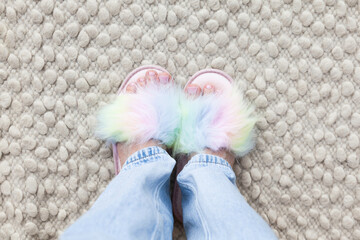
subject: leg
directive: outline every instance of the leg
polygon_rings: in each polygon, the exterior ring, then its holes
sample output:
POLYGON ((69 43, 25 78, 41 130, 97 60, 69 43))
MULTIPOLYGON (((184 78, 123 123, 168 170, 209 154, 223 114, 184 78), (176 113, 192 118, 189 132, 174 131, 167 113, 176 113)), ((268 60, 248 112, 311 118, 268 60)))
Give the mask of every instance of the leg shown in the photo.
POLYGON ((66 230, 60 239, 63 240, 74 239, 78 240, 99 239, 171 239, 173 227, 173 218, 171 209, 170 192, 170 175, 176 162, 167 153, 166 151, 159 147, 148 147, 134 153, 127 160, 119 174, 113 179, 105 190, 99 197, 89 211, 85 214, 66 230))
POLYGON ((238 190, 235 184, 235 175, 230 165, 227 161, 220 157, 208 154, 198 154, 191 159, 180 173, 177 178, 182 194, 183 219, 184 225, 188 239, 220 239, 267 240, 278 239, 266 222, 252 209, 238 190))

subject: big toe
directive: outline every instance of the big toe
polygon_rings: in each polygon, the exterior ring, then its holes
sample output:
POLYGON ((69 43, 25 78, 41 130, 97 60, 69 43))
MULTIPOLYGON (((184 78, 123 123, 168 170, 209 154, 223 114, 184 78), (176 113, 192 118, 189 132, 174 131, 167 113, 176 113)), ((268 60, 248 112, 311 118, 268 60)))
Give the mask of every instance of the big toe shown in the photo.
POLYGON ((189 96, 193 97, 197 97, 201 95, 202 91, 201 92, 201 87, 195 84, 190 84, 186 87, 185 91, 189 96))
POLYGON ((171 77, 170 74, 169 74, 165 72, 162 72, 158 74, 158 79, 161 84, 166 84, 170 81, 171 77))

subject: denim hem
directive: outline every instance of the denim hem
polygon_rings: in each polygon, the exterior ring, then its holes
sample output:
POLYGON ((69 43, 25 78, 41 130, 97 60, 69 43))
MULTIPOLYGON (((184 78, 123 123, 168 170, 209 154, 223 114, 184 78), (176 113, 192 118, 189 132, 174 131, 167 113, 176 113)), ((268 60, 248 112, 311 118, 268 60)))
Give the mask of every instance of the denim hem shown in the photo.
POLYGON ((137 152, 134 153, 128 158, 123 166, 123 168, 133 164, 137 164, 141 161, 147 158, 152 158, 157 155, 164 154, 168 154, 165 150, 157 146, 150 146, 152 147, 147 147, 137 151, 137 152))
POLYGON ((232 170, 232 168, 230 164, 224 159, 220 157, 214 155, 208 154, 198 154, 191 158, 191 159, 186 165, 200 164, 203 165, 211 165, 213 164, 222 166, 231 170, 232 170))

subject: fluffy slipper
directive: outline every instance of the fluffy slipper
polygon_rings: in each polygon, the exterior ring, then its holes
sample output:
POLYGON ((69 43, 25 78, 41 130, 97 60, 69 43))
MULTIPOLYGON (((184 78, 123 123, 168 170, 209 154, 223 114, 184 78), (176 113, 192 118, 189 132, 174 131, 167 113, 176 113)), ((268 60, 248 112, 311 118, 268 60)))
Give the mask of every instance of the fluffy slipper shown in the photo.
POLYGON ((157 66, 143 66, 130 73, 120 88, 117 98, 111 103, 105 106, 98 112, 97 119, 97 126, 95 134, 100 138, 106 140, 108 144, 112 144, 115 166, 115 173, 119 173, 121 167, 116 146, 116 143, 121 142, 141 144, 152 139, 157 140, 168 147, 172 147, 176 139, 178 128, 180 123, 179 104, 179 91, 171 79, 170 83, 163 84, 158 81, 150 81, 143 87, 138 87, 135 93, 125 93, 126 86, 136 81, 142 73, 144 76, 146 71, 151 70, 161 72, 167 71, 157 66))
MULTIPOLYGON (((204 149, 208 148, 215 151, 222 149, 226 149, 238 157, 244 156, 254 147, 255 143, 254 129, 257 119, 254 115, 254 108, 244 100, 242 92, 239 86, 234 83, 230 76, 221 71, 212 69, 206 69, 195 74, 189 81, 187 85, 192 84, 197 84, 202 90, 208 84, 214 86, 217 91, 214 93, 192 98, 183 93, 180 104, 181 107, 182 117, 179 134, 174 147, 174 153, 180 153, 180 157, 177 160, 177 175, 187 162, 189 158, 183 155, 190 153, 201 153, 204 149)), ((173 211, 176 218, 182 222, 181 192, 177 183, 175 183, 173 195, 173 211)))

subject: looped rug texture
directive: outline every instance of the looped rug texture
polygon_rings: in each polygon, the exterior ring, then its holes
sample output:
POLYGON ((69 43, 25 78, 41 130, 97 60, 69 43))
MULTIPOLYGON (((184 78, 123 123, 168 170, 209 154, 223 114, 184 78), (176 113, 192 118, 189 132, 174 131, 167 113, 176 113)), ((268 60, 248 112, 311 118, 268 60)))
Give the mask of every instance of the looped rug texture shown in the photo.
MULTIPOLYGON (((42 0, 38 1, 20 0, 8 1, 0 1, 0 239, 56 239, 62 231, 88 209, 115 175, 110 148, 93 136, 95 114, 102 105, 112 100, 122 80, 132 69, 144 64, 158 64, 168 69, 178 83, 184 84, 191 75, 201 69, 210 67, 223 70, 241 83, 247 98, 255 104, 260 120, 257 125, 258 138, 256 148, 252 153, 241 159, 235 167, 238 187, 249 203, 272 227, 280 239, 316 240, 334 239, 343 240, 360 239, 360 172, 359 168, 360 102, 360 56, 359 39, 360 2, 356 0, 238 0, 166 0, 124 0, 120 1, 80 0, 42 0)), ((174 239, 184 239, 185 235, 180 225, 175 224, 174 239)))

